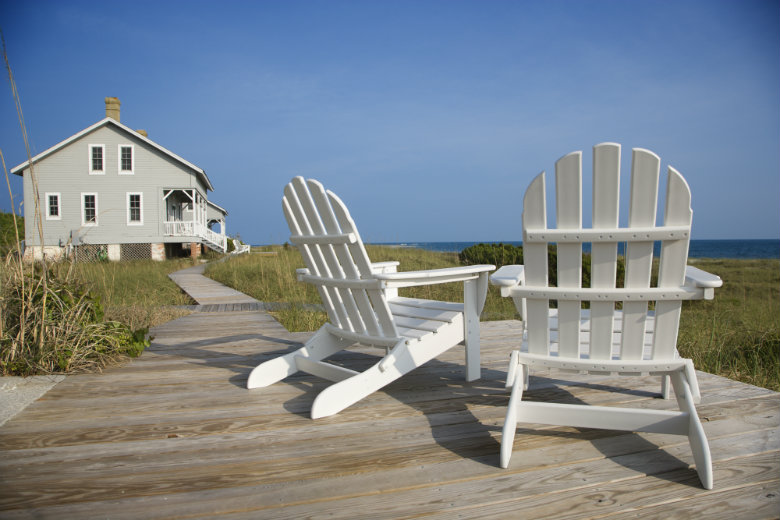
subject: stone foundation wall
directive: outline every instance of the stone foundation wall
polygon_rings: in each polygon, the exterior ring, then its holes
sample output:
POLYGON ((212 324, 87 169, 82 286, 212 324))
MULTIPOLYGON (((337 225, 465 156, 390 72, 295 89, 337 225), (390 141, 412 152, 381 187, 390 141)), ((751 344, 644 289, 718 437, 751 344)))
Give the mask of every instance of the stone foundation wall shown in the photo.
POLYGON ((158 261, 162 261, 166 259, 165 250, 165 243, 151 243, 151 256, 152 260, 158 261))
POLYGON ((121 248, 120 244, 108 244, 107 247, 108 260, 113 261, 117 261, 121 260, 121 248))
POLYGON ((65 255, 66 250, 64 247, 56 246, 44 246, 42 250, 40 246, 26 246, 23 257, 24 261, 28 262, 37 261, 41 261, 45 255, 46 260, 50 260, 57 261, 62 259, 65 255))

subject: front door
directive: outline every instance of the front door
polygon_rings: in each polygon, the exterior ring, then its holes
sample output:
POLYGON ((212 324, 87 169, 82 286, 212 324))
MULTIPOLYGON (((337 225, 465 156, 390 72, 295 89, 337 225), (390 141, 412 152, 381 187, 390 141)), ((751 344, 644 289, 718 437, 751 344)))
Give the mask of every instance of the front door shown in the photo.
POLYGON ((170 201, 168 205, 168 221, 181 221, 181 207, 179 203, 175 201, 170 201))

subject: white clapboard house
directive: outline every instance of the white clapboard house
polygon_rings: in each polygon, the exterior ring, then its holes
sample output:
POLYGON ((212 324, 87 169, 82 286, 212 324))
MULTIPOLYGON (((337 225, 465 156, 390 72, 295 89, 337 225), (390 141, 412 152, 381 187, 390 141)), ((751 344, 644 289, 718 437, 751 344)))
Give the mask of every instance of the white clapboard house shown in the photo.
POLYGON ((107 117, 33 157, 32 164, 36 182, 32 178, 30 160, 10 170, 24 179, 25 258, 61 258, 64 254, 75 252, 78 258, 106 258, 112 260, 152 258, 157 260, 186 254, 197 256, 206 247, 222 252, 226 250, 225 220, 227 210, 208 200, 208 192, 214 189, 205 171, 148 138, 145 130, 134 130, 120 123, 120 100, 110 97, 105 99, 107 117))

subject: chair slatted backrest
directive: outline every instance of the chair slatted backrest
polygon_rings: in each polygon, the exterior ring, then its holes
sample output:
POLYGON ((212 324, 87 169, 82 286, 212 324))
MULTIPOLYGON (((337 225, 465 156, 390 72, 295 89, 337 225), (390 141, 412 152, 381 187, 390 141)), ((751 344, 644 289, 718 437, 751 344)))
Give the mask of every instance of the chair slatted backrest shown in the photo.
POLYGON ((356 227, 345 205, 334 193, 325 190, 321 183, 313 179, 305 180, 301 177, 295 177, 284 189, 283 210, 292 235, 290 241, 298 247, 309 273, 302 279, 317 287, 331 324, 343 330, 363 336, 379 338, 396 338, 398 334, 382 289, 378 281, 373 279, 370 261, 356 227))
POLYGON ((527 296, 526 327, 529 353, 545 355, 550 354, 550 333, 548 314, 551 294, 558 295, 558 355, 573 358, 585 355, 591 359, 611 359, 614 354, 612 345, 616 302, 622 302, 622 331, 619 358, 627 360, 643 359, 646 333, 653 333, 652 360, 674 357, 682 299, 675 298, 684 282, 692 217, 689 186, 677 171, 669 166, 664 223, 656 228, 660 158, 650 151, 633 149, 628 226, 619 228, 620 146, 611 142, 594 146, 593 165, 593 200, 592 229, 582 229, 582 153, 574 152, 556 162, 556 230, 547 227, 545 172, 534 178, 524 197, 523 228, 525 282, 529 291, 548 288, 548 245, 557 243, 557 293, 541 291, 542 297, 527 296), (626 242, 625 290, 617 297, 618 242, 626 242), (582 243, 591 242, 591 287, 582 288, 582 243), (657 288, 670 291, 650 291, 654 242, 661 240, 661 253, 657 288), (590 302, 590 332, 580 330, 581 300, 590 302), (656 301, 654 327, 647 327, 648 301, 656 301))

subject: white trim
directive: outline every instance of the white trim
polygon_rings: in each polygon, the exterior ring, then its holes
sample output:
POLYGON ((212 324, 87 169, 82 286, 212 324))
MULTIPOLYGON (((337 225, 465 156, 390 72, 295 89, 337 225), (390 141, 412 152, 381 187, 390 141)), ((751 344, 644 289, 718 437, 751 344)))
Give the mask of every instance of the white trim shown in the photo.
POLYGON ((105 175, 106 169, 106 162, 105 144, 88 144, 88 170, 90 175, 105 175), (93 170, 93 148, 100 148, 102 152, 102 170, 93 170))
POLYGON ((126 217, 128 226, 141 226, 144 224, 143 213, 143 192, 126 192, 126 217), (140 199, 140 221, 132 221, 130 217, 131 212, 130 201, 130 195, 139 195, 140 199))
MULTIPOLYGON (((105 125, 112 124, 123 130, 134 138, 139 140, 152 146, 188 167, 200 175, 201 175, 207 190, 214 190, 213 186, 205 172, 205 171, 163 147, 150 139, 139 134, 130 128, 111 118, 106 117, 102 120, 79 132, 44 151, 32 158, 32 162, 34 163, 95 130, 105 125)), ((29 167, 31 161, 26 161, 18 165, 11 170, 11 174, 22 175, 24 169, 29 167)))
POLYGON ((119 175, 133 175, 135 166, 134 145, 130 144, 119 144, 118 147, 118 163, 117 163, 119 175), (130 152, 131 170, 122 170, 122 148, 130 148, 130 152))
POLYGON ((44 202, 45 204, 46 220, 61 220, 62 216, 62 200, 61 193, 57 192, 46 192, 44 202), (55 217, 50 214, 50 204, 49 197, 52 196, 57 196, 57 207, 58 213, 55 217))
POLYGON ((95 192, 81 192, 81 216, 82 226, 87 226, 89 227, 98 226, 99 219, 98 218, 98 194, 95 192), (89 195, 93 195, 95 202, 95 222, 87 222, 85 218, 85 196, 89 195))

